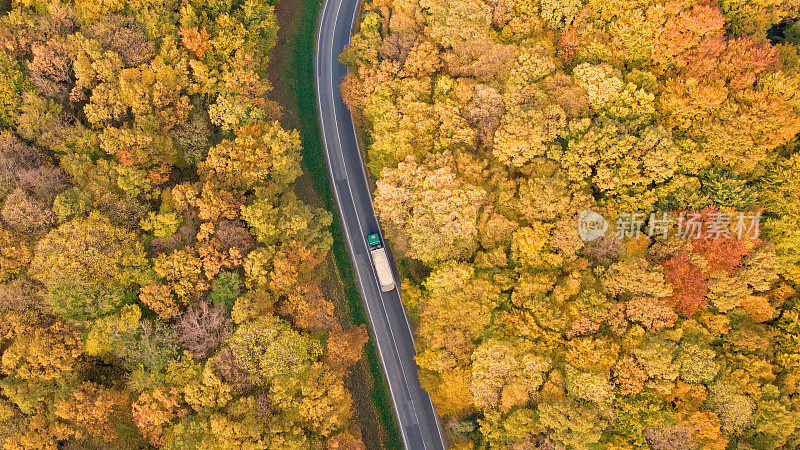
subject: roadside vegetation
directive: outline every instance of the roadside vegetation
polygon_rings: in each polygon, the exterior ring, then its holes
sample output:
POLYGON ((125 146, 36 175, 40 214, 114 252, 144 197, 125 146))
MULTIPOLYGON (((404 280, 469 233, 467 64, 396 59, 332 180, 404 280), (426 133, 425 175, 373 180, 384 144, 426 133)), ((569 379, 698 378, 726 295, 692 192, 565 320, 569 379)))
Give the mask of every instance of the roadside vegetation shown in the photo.
POLYGON ((0 368, 0 441, 6 449, 107 448, 364 448, 358 423, 353 418, 353 396, 344 381, 361 358, 368 338, 366 327, 339 320, 319 270, 330 253, 332 215, 325 209, 307 204, 295 193, 302 170, 302 147, 299 132, 281 126, 282 107, 266 97, 272 87, 264 75, 276 40, 277 24, 272 4, 256 1, 57 1, 13 1, 11 10, 0 18, 0 368))
POLYGON ((341 88, 364 133, 369 170, 377 180, 375 206, 396 256, 402 257, 404 301, 416 320, 421 384, 429 391, 455 448, 774 448, 800 445, 800 299, 796 290, 800 280, 800 46, 800 12, 791 2, 699 1, 380 0, 366 4, 356 35, 340 59, 352 69, 341 88))
MULTIPOLYGON (((298 196, 308 203, 317 204, 332 212, 336 212, 324 151, 321 144, 313 73, 314 49, 318 15, 322 6, 317 0, 282 0, 275 8, 280 28, 278 34, 279 43, 272 56, 268 70, 268 78, 274 81, 274 88, 267 96, 283 106, 282 124, 297 129, 303 142, 302 155, 304 173, 297 181, 298 196)), ((354 365, 345 381, 354 395, 354 419, 360 425, 362 440, 368 448, 402 448, 391 402, 377 354, 370 339, 365 348, 365 358, 354 365)), ((317 269, 325 271, 321 281, 321 288, 335 305, 335 313, 343 324, 367 324, 367 318, 355 281, 355 276, 339 222, 334 219, 331 228, 333 242, 329 258, 317 269)))

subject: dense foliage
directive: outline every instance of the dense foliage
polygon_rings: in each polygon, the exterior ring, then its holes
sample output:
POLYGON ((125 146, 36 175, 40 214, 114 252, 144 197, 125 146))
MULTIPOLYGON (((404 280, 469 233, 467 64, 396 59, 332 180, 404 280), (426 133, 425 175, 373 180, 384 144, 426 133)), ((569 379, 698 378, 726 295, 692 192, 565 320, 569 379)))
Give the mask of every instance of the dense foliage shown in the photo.
POLYGON ((417 321, 419 374, 445 423, 452 446, 459 448, 692 448, 771 448, 800 445, 800 300, 796 290, 800 280, 800 15, 796 2, 721 1, 495 0, 376 0, 368 3, 351 44, 339 58, 352 69, 341 89, 364 131, 369 170, 377 179, 375 206, 395 252, 404 258, 403 298, 417 321), (641 236, 611 227, 604 237, 585 243, 578 235, 578 215, 589 207, 616 225, 640 213, 641 236), (666 227, 657 211, 717 220, 717 226, 679 236, 676 221, 666 227), (761 233, 736 234, 738 212, 760 217, 761 233))
POLYGON ((0 18, 0 377, 0 442, 5 449, 103 448, 361 448, 360 431, 352 421, 352 399, 343 381, 350 367, 359 360, 367 337, 364 328, 344 328, 319 288, 319 268, 331 247, 330 213, 301 202, 292 185, 301 174, 299 133, 280 127, 280 107, 264 97, 271 88, 263 73, 278 32, 272 3, 252 0, 74 0, 13 0, 11 10, 0 18))

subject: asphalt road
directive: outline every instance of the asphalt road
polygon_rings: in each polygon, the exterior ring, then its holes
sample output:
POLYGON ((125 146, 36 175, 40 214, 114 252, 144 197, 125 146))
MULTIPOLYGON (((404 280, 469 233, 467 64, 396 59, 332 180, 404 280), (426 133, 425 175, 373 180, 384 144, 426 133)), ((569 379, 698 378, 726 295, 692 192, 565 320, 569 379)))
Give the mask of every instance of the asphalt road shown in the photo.
POLYGON ((338 61, 338 57, 351 36, 358 10, 358 0, 326 0, 319 18, 315 52, 315 78, 318 110, 324 148, 335 197, 361 296, 367 312, 373 338, 388 387, 403 443, 406 449, 445 449, 445 444, 441 427, 429 395, 420 387, 414 349, 412 329, 400 299, 399 288, 385 293, 380 291, 375 272, 370 259, 366 238, 371 233, 380 232, 379 224, 373 209, 369 184, 350 113, 340 96, 339 85, 348 70, 338 61))

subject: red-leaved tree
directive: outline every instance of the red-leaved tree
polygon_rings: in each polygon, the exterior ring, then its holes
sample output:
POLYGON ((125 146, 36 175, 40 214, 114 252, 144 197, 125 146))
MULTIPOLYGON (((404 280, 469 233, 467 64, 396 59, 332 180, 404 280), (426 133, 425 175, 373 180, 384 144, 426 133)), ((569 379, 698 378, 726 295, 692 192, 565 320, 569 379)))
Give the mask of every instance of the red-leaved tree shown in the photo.
POLYGON ((708 300, 706 296, 708 288, 708 274, 694 264, 688 252, 683 251, 670 258, 664 265, 665 277, 673 285, 673 295, 667 300, 679 315, 689 317, 708 306, 708 300))

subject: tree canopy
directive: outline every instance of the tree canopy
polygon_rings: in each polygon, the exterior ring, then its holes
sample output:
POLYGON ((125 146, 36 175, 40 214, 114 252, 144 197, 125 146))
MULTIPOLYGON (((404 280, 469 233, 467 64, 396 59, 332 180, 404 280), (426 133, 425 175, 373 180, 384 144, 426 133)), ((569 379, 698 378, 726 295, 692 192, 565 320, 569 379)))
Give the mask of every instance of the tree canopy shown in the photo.
POLYGON ((389 0, 365 4, 362 19, 340 60, 350 68, 341 90, 364 134, 368 168, 376 180, 374 206, 400 264, 403 298, 417 326, 417 358, 422 386, 430 392, 454 448, 657 448, 794 447, 800 442, 798 398, 795 330, 798 277, 798 136, 800 122, 797 8, 784 2, 550 1, 492 1, 389 0), (579 232, 588 209, 604 219, 601 238, 583 240, 579 232))
POLYGON ((346 381, 368 338, 363 327, 354 327, 321 287, 318 270, 332 246, 330 212, 304 203, 310 196, 294 184, 303 173, 300 133, 281 126, 281 106, 266 97, 272 88, 264 73, 278 35, 273 1, 66 0, 15 1, 0 19, 0 343, 0 447, 11 449, 106 448, 364 448, 346 381))

